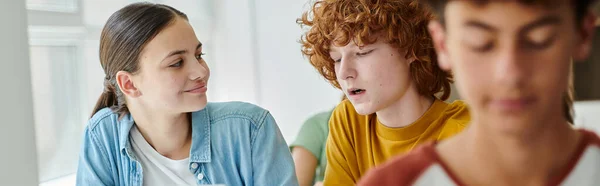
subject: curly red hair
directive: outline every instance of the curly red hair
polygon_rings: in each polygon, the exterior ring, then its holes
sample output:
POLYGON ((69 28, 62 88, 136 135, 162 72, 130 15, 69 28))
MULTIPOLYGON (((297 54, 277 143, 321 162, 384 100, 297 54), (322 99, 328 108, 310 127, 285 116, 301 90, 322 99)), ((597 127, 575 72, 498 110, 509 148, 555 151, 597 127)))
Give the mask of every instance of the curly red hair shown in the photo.
POLYGON ((345 46, 351 41, 359 46, 363 46, 376 42, 376 35, 380 35, 384 39, 402 52, 406 52, 406 58, 416 59, 410 65, 410 72, 420 94, 434 96, 439 93, 442 100, 446 100, 450 94, 450 84, 453 80, 451 74, 440 69, 437 63, 437 58, 432 41, 427 29, 428 22, 434 18, 432 12, 427 8, 416 1, 398 0, 323 0, 315 3, 310 11, 304 12, 301 18, 296 21, 303 27, 311 27, 301 38, 302 52, 319 73, 335 87, 340 88, 334 69, 334 63, 329 54, 330 45, 345 46))

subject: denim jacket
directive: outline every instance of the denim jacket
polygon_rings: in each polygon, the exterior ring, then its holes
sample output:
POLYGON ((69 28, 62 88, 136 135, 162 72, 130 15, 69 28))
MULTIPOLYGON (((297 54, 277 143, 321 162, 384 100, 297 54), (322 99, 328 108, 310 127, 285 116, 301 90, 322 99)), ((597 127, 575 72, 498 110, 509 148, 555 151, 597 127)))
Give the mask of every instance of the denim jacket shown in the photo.
MULTIPOLYGON (((282 185, 289 186, 298 185, 292 158, 286 143, 275 121, 269 112, 257 106, 248 103, 236 102, 225 102, 223 103, 210 103, 202 110, 191 113, 192 123, 192 142, 189 159, 189 170, 196 176, 198 185, 222 184, 229 186, 278 186, 282 185)), ((84 133, 77 174, 77 185, 104 185, 141 186, 143 179, 143 170, 133 151, 129 134, 134 122, 130 114, 119 119, 118 114, 105 107, 96 113, 89 121, 84 133)))

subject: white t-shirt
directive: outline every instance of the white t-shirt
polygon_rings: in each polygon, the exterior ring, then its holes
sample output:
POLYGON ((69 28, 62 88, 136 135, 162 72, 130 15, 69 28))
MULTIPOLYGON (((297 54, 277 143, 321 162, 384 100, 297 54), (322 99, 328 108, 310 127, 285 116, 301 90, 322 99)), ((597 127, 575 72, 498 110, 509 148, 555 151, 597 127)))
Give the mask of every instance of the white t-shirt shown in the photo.
POLYGON ((136 155, 142 166, 143 174, 143 186, 156 186, 175 185, 179 186, 188 185, 196 185, 196 177, 189 169, 189 158, 178 160, 173 160, 163 156, 157 152, 154 148, 152 148, 139 131, 134 124, 130 132, 133 151, 136 155))

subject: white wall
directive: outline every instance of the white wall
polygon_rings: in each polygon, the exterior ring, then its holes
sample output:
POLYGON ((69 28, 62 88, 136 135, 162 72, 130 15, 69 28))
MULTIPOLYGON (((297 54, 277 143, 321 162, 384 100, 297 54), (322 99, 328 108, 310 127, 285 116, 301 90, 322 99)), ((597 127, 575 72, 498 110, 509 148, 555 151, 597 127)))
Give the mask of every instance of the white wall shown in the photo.
MULTIPOLYGON (((214 90, 208 94, 209 101, 225 101, 238 100, 258 104, 258 90, 259 84, 257 76, 257 67, 254 60, 255 54, 252 49, 257 46, 252 41, 252 33, 251 33, 249 0, 221 0, 215 1, 214 22, 214 51, 206 55, 213 57, 207 61, 211 70, 211 79, 209 82, 209 89, 214 90)), ((196 27, 202 27, 201 24, 196 27)))
POLYGON ((34 132, 32 97, 30 79, 29 51, 27 33, 27 17, 24 1, 2 1, 0 8, 0 22, 3 25, 0 31, 0 56, 2 56, 2 68, 0 68, 0 83, 2 88, 0 98, 2 105, 0 108, 0 118, 2 118, 2 124, 0 124, 0 146, 3 150, 0 159, 0 185, 38 185, 37 159, 34 132))
POLYGON ((305 119, 316 112, 325 111, 333 108, 339 102, 342 93, 329 84, 310 64, 307 59, 301 55, 299 42, 302 30, 296 22, 304 10, 310 8, 307 0, 252 0, 254 3, 252 8, 255 13, 255 23, 256 34, 254 35, 257 47, 255 51, 258 55, 256 59, 256 64, 258 68, 259 85, 258 90, 260 105, 270 110, 279 124, 284 135, 288 141, 293 140, 300 126, 305 119))

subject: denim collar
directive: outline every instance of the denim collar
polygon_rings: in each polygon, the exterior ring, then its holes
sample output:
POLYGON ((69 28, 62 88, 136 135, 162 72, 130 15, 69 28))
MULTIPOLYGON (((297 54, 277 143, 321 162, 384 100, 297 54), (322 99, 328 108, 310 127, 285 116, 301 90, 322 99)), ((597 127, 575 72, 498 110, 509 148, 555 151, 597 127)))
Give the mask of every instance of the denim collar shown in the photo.
MULTIPOLYGON (((211 162, 211 158, 210 123, 210 118, 207 107, 203 108, 205 109, 191 113, 192 123, 192 143, 190 151, 190 162, 211 162)), ((129 136, 130 131, 134 124, 133 118, 130 114, 126 114, 119 122, 119 138, 120 152, 124 154, 129 154, 131 151, 129 136)))

